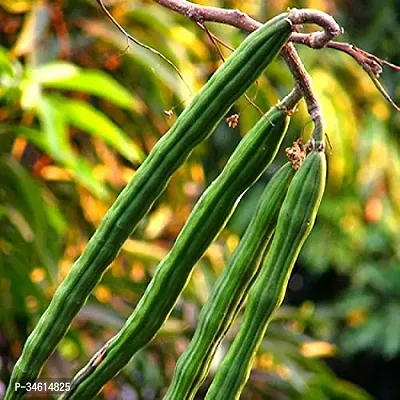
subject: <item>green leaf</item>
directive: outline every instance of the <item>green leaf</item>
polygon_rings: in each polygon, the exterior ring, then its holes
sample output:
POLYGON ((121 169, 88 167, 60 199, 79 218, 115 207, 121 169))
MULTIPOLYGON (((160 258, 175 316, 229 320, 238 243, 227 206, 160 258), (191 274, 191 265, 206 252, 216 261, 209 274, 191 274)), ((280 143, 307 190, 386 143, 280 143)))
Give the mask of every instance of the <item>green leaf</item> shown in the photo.
MULTIPOLYGON (((13 239, 11 243, 17 255, 24 253, 22 241, 27 243, 26 251, 31 253, 35 257, 31 258, 31 262, 36 259, 46 268, 48 277, 50 282, 55 282, 58 269, 59 248, 56 241, 51 236, 53 229, 48 220, 46 210, 46 204, 43 199, 42 192, 39 183, 32 179, 22 166, 6 157, 0 158, 0 188, 3 194, 2 201, 5 205, 5 214, 8 220, 16 229, 19 235, 19 240, 13 239)), ((5 235, 6 230, 2 230, 2 235, 5 235)))
POLYGON ((379 352, 382 341, 383 330, 385 329, 385 315, 377 314, 373 314, 360 326, 350 330, 346 330, 342 335, 342 348, 346 353, 351 354, 368 349, 372 349, 379 352))
POLYGON ((3 87, 3 78, 4 78, 3 74, 6 74, 11 76, 14 75, 14 69, 10 59, 8 55, 8 52, 4 47, 0 46, 0 77, 2 85, 3 87))
POLYGON ((0 99, 4 100, 11 100, 11 102, 13 98, 19 98, 20 95, 19 90, 20 81, 22 77, 23 72, 21 64, 16 60, 12 60, 10 54, 8 50, 1 46, 0 47, 0 99))
POLYGON ((8 154, 11 152, 14 142, 15 136, 13 132, 12 132, 7 128, 3 125, 0 125, 0 155, 4 154, 8 154))
POLYGON ((46 138, 38 129, 27 127, 20 125, 17 126, 13 125, 2 125, 0 128, 0 135, 8 140, 11 140, 10 137, 13 138, 16 136, 22 136, 26 138, 33 144, 40 149, 47 152, 46 138))
POLYGON ((66 163, 68 163, 71 156, 71 148, 69 143, 66 123, 61 112, 56 108, 44 97, 40 97, 36 104, 36 110, 42 129, 44 136, 44 142, 46 145, 48 152, 59 161, 66 163))
POLYGON ((355 310, 363 309, 368 310, 372 309, 377 306, 378 298, 372 293, 365 291, 355 291, 347 292, 335 303, 334 307, 336 312, 338 316, 344 316, 348 313, 355 310))
POLYGON ((20 101, 22 109, 29 110, 34 109, 42 94, 41 91, 41 86, 35 78, 34 74, 29 70, 25 70, 25 74, 23 79, 20 84, 21 96, 20 101))
POLYGON ((36 134, 36 136, 41 135, 41 139, 35 138, 36 144, 41 147, 44 151, 48 152, 55 161, 68 168, 72 171, 77 181, 88 189, 99 198, 104 199, 108 197, 108 192, 104 185, 96 180, 92 172, 91 167, 85 160, 76 156, 71 147, 69 140, 66 122, 61 111, 54 106, 46 97, 41 97, 36 106, 37 114, 42 128, 42 132, 36 134))
POLYGON ((39 66, 34 70, 36 79, 45 87, 84 92, 103 98, 119 106, 132 110, 139 111, 141 107, 141 101, 135 97, 120 84, 110 76, 103 71, 91 69, 82 69, 73 64, 65 62, 53 62, 39 66))
POLYGON ((398 303, 388 304, 386 311, 386 322, 384 331, 383 344, 383 354, 388 358, 392 358, 398 355, 400 350, 400 304, 398 303))
POLYGON ((137 146, 133 142, 125 133, 104 114, 93 107, 89 104, 79 100, 72 100, 61 97, 52 96, 50 99, 53 105, 61 109, 64 116, 70 124, 88 133, 101 138, 108 144, 116 149, 126 158, 131 161, 140 163, 144 160, 145 156, 142 150, 137 146))

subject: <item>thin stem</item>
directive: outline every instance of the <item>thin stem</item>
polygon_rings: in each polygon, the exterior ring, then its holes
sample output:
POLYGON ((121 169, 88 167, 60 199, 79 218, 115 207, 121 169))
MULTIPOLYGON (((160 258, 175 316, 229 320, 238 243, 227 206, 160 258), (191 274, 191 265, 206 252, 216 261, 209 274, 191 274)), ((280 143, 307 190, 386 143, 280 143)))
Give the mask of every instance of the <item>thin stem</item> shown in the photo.
POLYGON ((189 86, 184 79, 181 73, 176 65, 159 51, 149 46, 135 38, 126 31, 118 22, 108 10, 104 4, 102 0, 96 0, 99 5, 103 11, 117 29, 127 38, 128 42, 128 48, 129 46, 129 41, 130 41, 143 48, 150 51, 159 57, 164 61, 170 65, 176 72, 191 94, 192 92, 189 86))
MULTIPOLYGON (((227 24, 248 32, 251 32, 260 27, 261 23, 239 10, 225 9, 215 7, 203 6, 192 3, 188 1, 176 0, 154 0, 159 4, 169 9, 185 16, 196 22, 217 22, 227 24)), ((291 9, 287 18, 295 25, 307 23, 315 23, 322 27, 324 31, 311 33, 311 41, 314 46, 324 47, 328 41, 337 36, 343 31, 331 16, 318 10, 308 9, 291 9)))
MULTIPOLYGON (((204 22, 208 21, 213 22, 218 22, 234 26, 248 32, 252 32, 262 26, 260 22, 253 19, 241 11, 196 5, 187 1, 173 0, 154 0, 159 4, 185 16, 191 19, 199 26, 207 32, 211 40, 212 40, 208 32, 205 28, 204 22)), ((295 90, 296 93, 299 89, 306 100, 308 111, 315 124, 320 125, 322 120, 321 111, 317 100, 312 90, 311 79, 304 67, 292 44, 287 44, 282 51, 281 55, 287 64, 298 86, 295 90)), ((288 20, 295 24, 309 23, 316 23, 323 27, 324 31, 312 33, 310 41, 314 46, 324 47, 329 40, 341 33, 342 30, 332 17, 322 12, 315 10, 302 10, 292 9, 289 13, 288 20)))
POLYGON ((378 90, 393 107, 398 111, 400 111, 400 107, 395 103, 378 79, 382 73, 384 65, 397 71, 400 71, 400 66, 391 63, 361 49, 353 45, 347 43, 343 43, 331 41, 328 47, 344 52, 354 58, 357 62, 364 70, 369 76, 378 90))
MULTIPOLYGON (((323 31, 308 33, 303 33, 293 32, 289 40, 315 49, 326 47, 347 53, 354 58, 369 76, 377 88, 385 98, 396 110, 400 110, 385 89, 378 80, 383 65, 388 66, 400 72, 400 67, 390 63, 347 43, 340 43, 332 40, 344 31, 335 21, 332 17, 318 10, 310 9, 290 9, 288 19, 295 25, 299 25, 307 23, 316 24, 322 27, 323 31)), ((261 23, 242 12, 238 10, 225 9, 203 6, 192 3, 188 1, 176 0, 154 0, 159 4, 171 10, 181 14, 189 18, 197 23, 203 23, 208 21, 222 23, 233 26, 247 32, 251 32, 260 27, 261 23)))
MULTIPOLYGON (((241 11, 196 5, 187 1, 173 0, 154 0, 159 4, 185 16, 189 18, 206 31, 213 43, 216 44, 213 39, 205 28, 204 22, 209 21, 214 22, 218 22, 234 26, 248 32, 251 32, 259 28, 262 24, 241 11)), ((299 92, 303 95, 306 101, 308 111, 315 125, 315 139, 319 142, 323 143, 324 139, 324 129, 321 109, 312 88, 311 78, 304 67, 293 45, 289 43, 282 50, 281 55, 288 66, 297 84, 294 90, 295 95, 299 92)), ((324 31, 314 32, 308 35, 307 43, 315 48, 321 48, 326 46, 330 40, 336 37, 343 31, 331 16, 317 10, 305 10, 291 9, 288 15, 288 20, 295 25, 306 23, 314 23, 320 25, 324 31)))
MULTIPOLYGON (((326 47, 343 52, 351 56, 363 69, 368 75, 378 90, 392 106, 399 112, 400 108, 394 101, 380 82, 379 77, 383 70, 383 66, 386 66, 400 72, 400 66, 395 65, 351 44, 333 41, 327 43, 326 47)), ((301 44, 313 48, 313 44, 310 40, 310 35, 302 33, 292 33, 290 40, 292 42, 301 44)))
POLYGON ((316 24, 322 27, 325 30, 308 34, 308 40, 312 48, 316 49, 325 47, 331 40, 343 33, 343 29, 337 24, 333 17, 321 11, 312 9, 298 9, 292 8, 289 13, 289 18, 294 25, 301 25, 307 23, 316 24))
POLYGON ((297 84, 289 94, 278 103, 278 107, 284 108, 289 111, 287 112, 292 112, 300 100, 303 95, 301 90, 298 84, 297 84))
POLYGON ((314 139, 318 142, 324 143, 324 125, 321 108, 312 88, 312 79, 305 68, 292 43, 288 43, 281 52, 282 56, 290 70, 296 82, 299 86, 299 88, 306 101, 308 112, 314 123, 314 139))
POLYGON ((247 32, 251 32, 260 27, 261 23, 255 20, 239 10, 225 9, 215 7, 203 6, 192 3, 188 1, 176 0, 153 0, 157 3, 171 10, 183 15, 196 22, 204 23, 205 21, 222 23, 236 27, 247 32))

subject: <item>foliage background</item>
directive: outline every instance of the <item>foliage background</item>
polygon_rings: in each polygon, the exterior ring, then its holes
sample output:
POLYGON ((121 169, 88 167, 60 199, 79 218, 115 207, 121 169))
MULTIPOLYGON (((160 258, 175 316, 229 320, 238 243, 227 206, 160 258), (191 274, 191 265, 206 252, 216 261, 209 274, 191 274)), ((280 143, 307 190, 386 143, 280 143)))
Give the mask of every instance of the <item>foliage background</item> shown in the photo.
MULTIPOLYGON (((56 290, 110 205, 159 138, 170 128, 183 106, 190 101, 190 93, 171 68, 153 54, 127 42, 111 25, 93 1, 82 0, 70 1, 0 0, 0 389, 1 394, 25 340, 56 290), (163 112, 175 107, 172 118, 163 112)), ((298 48, 311 75, 325 115, 332 149, 329 159, 329 181, 316 226, 302 252, 290 282, 285 302, 270 328, 258 354, 244 398, 303 399, 398 399, 400 390, 395 372, 400 366, 400 154, 399 149, 400 115, 394 113, 353 59, 332 50, 298 48)), ((116 332, 136 304, 160 260, 168 251, 200 194, 221 169, 239 141, 256 120, 259 114, 242 99, 231 113, 241 111, 239 128, 231 129, 223 122, 208 141, 198 147, 174 176, 167 189, 124 246, 44 370, 42 376, 70 378, 104 342, 116 332)), ((312 127, 303 104, 295 115, 280 155, 262 179, 245 195, 227 227, 202 258, 173 313, 153 342, 112 382, 105 387, 103 398, 155 399, 161 397, 170 380, 177 357, 183 352, 196 326, 197 315, 244 230, 263 187, 284 158, 283 149, 300 135, 306 138, 312 127)), ((158 49, 177 65, 194 94, 222 62, 206 35, 188 20, 149 1, 109 0, 113 14, 135 37, 158 49)), ((400 5, 395 1, 240 1, 197 1, 199 3, 240 9, 263 21, 291 6, 315 8, 331 13, 346 30, 343 39, 400 65, 400 5)), ((264 111, 292 88, 292 78, 278 59, 248 92, 264 111)), ((235 48, 245 36, 233 28, 209 23, 210 30, 235 48)), ((387 70, 382 77, 390 93, 399 102, 399 77, 387 70)), ((235 334, 235 324, 217 355, 215 367, 235 334)))

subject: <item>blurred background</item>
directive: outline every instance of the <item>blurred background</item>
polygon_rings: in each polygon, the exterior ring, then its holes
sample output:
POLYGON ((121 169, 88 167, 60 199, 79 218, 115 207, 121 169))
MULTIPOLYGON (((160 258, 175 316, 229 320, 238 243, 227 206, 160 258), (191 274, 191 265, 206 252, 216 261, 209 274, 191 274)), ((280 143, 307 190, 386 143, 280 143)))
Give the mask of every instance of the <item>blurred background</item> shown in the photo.
MULTIPOLYGON (((108 0, 113 15, 133 36, 162 52, 178 66, 192 94, 170 66, 147 50, 127 42, 103 14, 95 1, 83 0, 0 0, 0 398, 24 342, 110 205, 160 137, 167 131, 192 95, 202 87, 222 61, 206 35, 188 19, 164 9, 152 1, 108 0), (175 108, 170 118, 165 111, 175 108)), ((314 50, 298 46, 323 108, 330 143, 328 184, 317 222, 297 262, 284 303, 272 323, 258 353, 243 399, 400 399, 400 171, 400 115, 395 113, 353 59, 332 49, 314 50)), ((240 112, 239 126, 233 130, 223 121, 208 141, 198 146, 185 164, 174 175, 167 189, 131 236, 42 372, 42 377, 70 378, 86 363, 91 355, 122 326, 143 292, 160 260, 168 252, 198 197, 221 170, 240 139, 258 119, 260 113, 241 98, 230 113, 240 112)), ((227 226, 200 261, 174 311, 152 343, 138 354, 116 379, 108 383, 99 399, 161 399, 172 377, 176 360, 186 347, 194 331, 198 313, 242 235, 261 192, 275 170, 284 162, 284 149, 301 135, 305 140, 313 129, 303 103, 293 118, 279 156, 260 181, 245 195, 227 226)), ((292 6, 315 8, 331 13, 346 31, 341 39, 400 65, 400 2, 375 0, 233 1, 213 0, 196 3, 241 9, 262 22, 292 6)), ((282 62, 277 59, 247 93, 264 112, 292 89, 293 80, 282 62)), ((230 45, 237 48, 245 34, 227 26, 208 24, 209 29, 230 45)), ((386 69, 381 80, 398 104, 400 99, 399 74, 386 69)), ((237 330, 237 323, 230 331, 216 357, 210 377, 237 330)), ((201 400, 211 380, 207 379, 197 397, 201 400)))

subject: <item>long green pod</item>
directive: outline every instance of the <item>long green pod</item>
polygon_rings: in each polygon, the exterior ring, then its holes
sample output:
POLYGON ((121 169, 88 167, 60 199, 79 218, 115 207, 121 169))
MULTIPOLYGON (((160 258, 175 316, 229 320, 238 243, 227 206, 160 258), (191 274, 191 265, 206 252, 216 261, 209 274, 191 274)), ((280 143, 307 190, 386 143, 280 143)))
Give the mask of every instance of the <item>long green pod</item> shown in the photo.
POLYGON ((19 359, 14 368, 6 396, 7 400, 20 398, 25 391, 22 387, 26 383, 35 381, 43 365, 67 331, 74 317, 83 306, 93 289, 100 280, 107 267, 116 256, 124 242, 166 187, 172 175, 187 158, 196 145, 207 138, 232 105, 257 78, 279 52, 290 36, 292 25, 286 14, 281 14, 265 24, 246 38, 225 64, 223 64, 180 116, 167 134, 162 137, 107 213, 82 254, 74 264, 70 272, 55 293, 49 306, 28 338, 19 359))
POLYGON ((201 311, 195 333, 188 347, 177 362, 172 382, 164 400, 192 399, 208 372, 210 363, 220 342, 232 323, 236 314, 246 295, 249 287, 261 263, 262 257, 275 229, 278 213, 283 201, 295 171, 289 161, 274 174, 261 196, 251 220, 244 234, 222 274, 215 285, 211 294, 201 311))
POLYGON ((242 140, 219 175, 209 186, 198 201, 170 251, 158 267, 154 276, 135 309, 119 332, 100 352, 102 360, 93 367, 93 360, 99 360, 98 353, 73 381, 73 391, 66 394, 66 397, 76 399, 91 398, 101 390, 102 386, 125 366, 137 351, 150 342, 168 317, 187 282, 196 263, 227 221, 242 194, 256 181, 275 157, 286 131, 289 119, 285 107, 276 106, 263 116, 242 140))
POLYGON ((272 242, 262 266, 260 273, 250 291, 241 327, 222 363, 219 367, 206 396, 206 400, 231 400, 238 399, 249 376, 253 360, 260 343, 263 338, 274 311, 278 309, 284 297, 292 268, 305 241, 312 229, 325 187, 326 175, 326 160, 324 151, 313 150, 307 157, 295 175, 290 185, 279 215, 276 229, 272 242))

